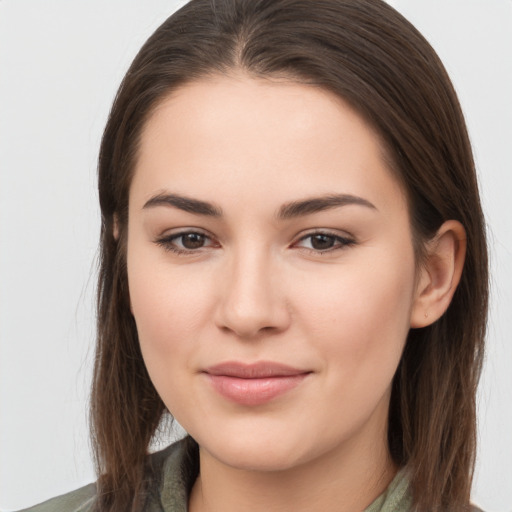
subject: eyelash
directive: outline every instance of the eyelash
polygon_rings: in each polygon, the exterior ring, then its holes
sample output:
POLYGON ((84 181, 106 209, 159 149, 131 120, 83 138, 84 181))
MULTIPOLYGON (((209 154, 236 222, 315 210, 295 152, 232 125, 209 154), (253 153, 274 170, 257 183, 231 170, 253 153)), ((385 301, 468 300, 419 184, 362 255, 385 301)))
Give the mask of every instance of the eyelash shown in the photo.
MULTIPOLYGON (((323 236, 332 240, 335 246, 322 250, 312 248, 302 247, 302 250, 315 255, 320 255, 340 250, 355 245, 356 241, 351 238, 342 236, 323 230, 318 230, 307 234, 303 236, 296 242, 292 245, 295 245, 308 239, 311 239, 315 236, 323 236)), ((214 243, 206 246, 202 246, 195 249, 182 249, 175 245, 175 241, 187 235, 199 235, 211 241, 211 238, 205 233, 195 230, 188 230, 156 239, 155 243, 160 246, 166 251, 182 256, 190 255, 199 253, 201 249, 213 246, 215 247, 214 243)))
POLYGON ((334 246, 324 250, 303 247, 302 249, 306 251, 316 255, 320 255, 344 249, 351 246, 355 245, 356 241, 352 238, 347 237, 338 235, 328 231, 322 230, 316 230, 318 231, 311 232, 301 237, 294 245, 297 245, 298 243, 308 239, 311 239, 316 236, 323 236, 332 240, 335 245, 334 246))
POLYGON ((180 255, 190 255, 198 252, 205 247, 200 247, 196 250, 192 249, 180 248, 175 245, 175 240, 182 238, 187 235, 198 235, 204 237, 205 239, 212 240, 206 233, 200 231, 194 230, 188 230, 184 231, 159 238, 154 242, 158 245, 162 247, 166 251, 174 253, 180 255))

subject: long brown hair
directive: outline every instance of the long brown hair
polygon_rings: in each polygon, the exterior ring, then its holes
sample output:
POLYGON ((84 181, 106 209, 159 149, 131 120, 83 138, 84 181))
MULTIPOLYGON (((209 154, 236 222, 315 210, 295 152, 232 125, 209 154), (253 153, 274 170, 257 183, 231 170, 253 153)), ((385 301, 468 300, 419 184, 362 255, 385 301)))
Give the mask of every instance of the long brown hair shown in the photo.
POLYGON ((99 473, 98 510, 137 510, 143 503, 148 474, 146 465, 148 446, 166 409, 151 382, 142 359, 135 324, 130 312, 126 268, 126 235, 128 196, 141 130, 156 105, 175 88, 209 75, 241 70, 254 77, 280 77, 321 86, 349 102, 376 130, 385 144, 390 167, 399 178, 407 194, 418 259, 425 241, 431 238, 445 220, 456 219, 464 225, 467 235, 467 255, 461 281, 446 314, 430 327, 411 330, 393 385, 389 418, 389 449, 397 465, 408 467, 415 511, 468 510, 476 444, 475 396, 482 363, 488 299, 488 274, 485 230, 470 143, 458 100, 444 67, 430 45, 407 20, 381 0, 192 0, 161 25, 140 50, 121 84, 104 133, 99 160, 99 192, 102 216, 101 251, 98 297, 98 337, 91 405, 92 432, 99 473), (114 218, 119 236, 114 237, 114 218))

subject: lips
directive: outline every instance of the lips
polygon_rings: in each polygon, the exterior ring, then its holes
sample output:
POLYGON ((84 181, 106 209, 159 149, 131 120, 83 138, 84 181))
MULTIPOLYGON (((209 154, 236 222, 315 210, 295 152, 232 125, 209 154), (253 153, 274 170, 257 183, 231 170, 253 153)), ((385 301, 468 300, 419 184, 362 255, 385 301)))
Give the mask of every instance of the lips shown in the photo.
POLYGON ((264 404, 290 391, 299 385, 311 372, 272 362, 260 362, 253 364, 247 364, 236 362, 226 362, 207 368, 204 373, 215 391, 225 398, 240 405, 253 406, 264 404))

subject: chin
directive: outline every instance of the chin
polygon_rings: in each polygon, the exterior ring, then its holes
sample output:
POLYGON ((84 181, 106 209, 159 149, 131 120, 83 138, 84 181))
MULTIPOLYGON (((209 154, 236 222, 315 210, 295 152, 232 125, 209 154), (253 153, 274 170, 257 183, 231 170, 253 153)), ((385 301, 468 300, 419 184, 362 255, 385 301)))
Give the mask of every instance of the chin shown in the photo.
POLYGON ((273 472, 284 471, 300 465, 300 461, 297 457, 297 454, 282 453, 274 446, 269 450, 250 449, 244 448, 238 449, 235 447, 230 447, 222 450, 218 453, 214 452, 210 452, 211 455, 224 464, 238 470, 258 472, 273 472))
POLYGON ((242 470, 267 472, 287 470, 300 464, 303 458, 304 443, 299 440, 295 443, 288 435, 285 441, 274 433, 269 436, 265 435, 230 435, 227 431, 224 435, 217 435, 215 440, 207 439, 196 439, 201 449, 220 462, 230 467, 242 470))

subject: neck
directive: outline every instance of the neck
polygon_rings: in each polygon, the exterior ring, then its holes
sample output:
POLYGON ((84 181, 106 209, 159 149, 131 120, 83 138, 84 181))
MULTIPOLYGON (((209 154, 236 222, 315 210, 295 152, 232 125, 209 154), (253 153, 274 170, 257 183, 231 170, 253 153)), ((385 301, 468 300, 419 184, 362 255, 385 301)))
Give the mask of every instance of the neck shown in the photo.
POLYGON ((398 470, 389 456, 385 437, 378 443, 368 443, 364 446, 356 444, 349 447, 341 446, 306 463, 287 469, 276 471, 257 471, 235 468, 224 464, 204 450, 200 448, 200 473, 193 488, 190 498, 189 508, 190 512, 237 512, 241 510, 248 512, 276 512, 294 510, 294 512, 316 511, 329 512, 345 512, 364 511, 387 487, 398 470))

